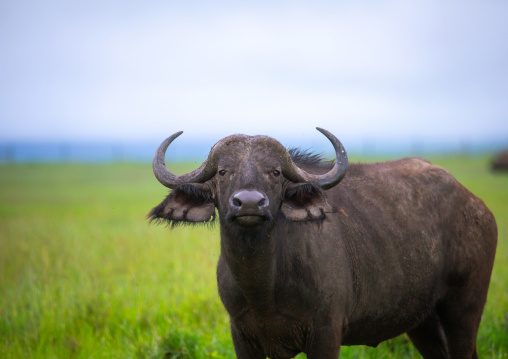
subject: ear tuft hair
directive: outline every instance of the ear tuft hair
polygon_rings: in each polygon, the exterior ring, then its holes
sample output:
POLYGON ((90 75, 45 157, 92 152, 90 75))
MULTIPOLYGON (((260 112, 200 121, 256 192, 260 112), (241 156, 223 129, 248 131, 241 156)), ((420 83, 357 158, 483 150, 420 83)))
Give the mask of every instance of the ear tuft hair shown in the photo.
POLYGON ((306 183, 301 184, 292 184, 286 189, 285 196, 282 205, 281 210, 287 220, 294 221, 323 221, 326 217, 326 213, 332 212, 332 209, 327 202, 323 192, 320 188, 312 184, 306 183))
POLYGON ((309 183, 306 183, 298 185, 289 187, 286 191, 285 196, 286 198, 291 200, 300 206, 304 206, 312 196, 317 194, 322 193, 321 189, 314 185, 309 183))
POLYGON ((204 190, 192 185, 182 185, 172 190, 168 196, 148 213, 147 218, 150 223, 160 224, 165 223, 172 227, 189 224, 211 224, 215 219, 215 206, 211 194, 204 190))

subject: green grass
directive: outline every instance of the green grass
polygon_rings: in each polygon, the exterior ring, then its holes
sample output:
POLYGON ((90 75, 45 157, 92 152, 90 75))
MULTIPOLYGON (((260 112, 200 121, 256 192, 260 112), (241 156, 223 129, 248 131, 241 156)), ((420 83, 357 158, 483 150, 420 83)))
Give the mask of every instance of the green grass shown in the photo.
MULTIPOLYGON (((78 165, 66 164, 0 165, 0 358, 235 358, 229 331, 229 320, 218 298, 215 275, 215 267, 219 252, 218 228, 186 227, 170 230, 162 226, 149 226, 144 215, 164 198, 167 192, 154 178, 149 164, 78 165)), ((479 355, 486 358, 508 358, 508 175, 489 173, 487 158, 434 158, 434 161, 450 170, 463 184, 484 200, 495 214, 499 228, 499 244, 489 297, 478 339, 479 355)), ((416 356, 416 351, 403 336, 382 344, 376 349, 364 347, 343 347, 341 358, 399 358, 416 356)), ((184 166, 175 172, 186 171, 184 166)))

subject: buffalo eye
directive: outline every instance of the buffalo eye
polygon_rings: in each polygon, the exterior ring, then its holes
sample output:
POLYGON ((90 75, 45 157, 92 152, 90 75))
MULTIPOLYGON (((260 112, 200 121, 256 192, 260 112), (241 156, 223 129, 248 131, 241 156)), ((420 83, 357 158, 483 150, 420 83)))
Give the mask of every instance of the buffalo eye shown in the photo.
POLYGON ((275 170, 272 172, 275 177, 278 177, 280 175, 280 171, 276 170, 275 170))
POLYGON ((225 170, 221 170, 217 173, 219 173, 219 175, 223 176, 227 173, 226 172, 225 170))

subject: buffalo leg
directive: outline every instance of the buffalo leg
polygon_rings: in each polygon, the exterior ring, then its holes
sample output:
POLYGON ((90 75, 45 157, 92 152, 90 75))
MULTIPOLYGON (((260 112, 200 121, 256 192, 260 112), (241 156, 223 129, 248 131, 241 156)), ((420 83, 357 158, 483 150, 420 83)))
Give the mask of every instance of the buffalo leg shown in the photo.
POLYGON ((483 310, 484 302, 482 296, 486 298, 486 290, 485 294, 472 291, 473 295, 464 293, 451 296, 449 300, 440 308, 439 315, 448 343, 450 358, 455 359, 478 359, 476 347, 477 334, 483 310), (471 297, 477 298, 471 301, 471 297))
POLYGON ((446 338, 441 324, 437 315, 432 314, 426 319, 420 325, 407 333, 413 344, 424 359, 445 359, 449 358, 446 338))
POLYGON ((248 341, 246 339, 242 334, 235 329, 233 325, 231 325, 231 330, 232 338, 235 350, 236 356, 239 359, 265 359, 266 357, 263 352, 259 347, 248 341))
POLYGON ((314 339, 310 347, 306 353, 308 359, 336 359, 339 357, 340 347, 340 339, 333 330, 329 329, 323 329, 314 334, 314 339))
POLYGON ((481 316, 481 312, 477 315, 473 315, 473 313, 457 313, 452 309, 441 316, 445 332, 448 342, 450 358, 455 359, 477 359, 478 357, 476 350, 476 341, 477 333, 481 316))

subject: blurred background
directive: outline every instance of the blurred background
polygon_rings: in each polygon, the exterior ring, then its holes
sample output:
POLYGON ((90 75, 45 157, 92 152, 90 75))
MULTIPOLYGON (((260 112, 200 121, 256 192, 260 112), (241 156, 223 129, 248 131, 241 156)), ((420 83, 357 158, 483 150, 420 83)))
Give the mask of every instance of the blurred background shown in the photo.
POLYGON ((158 144, 166 137, 179 130, 186 131, 174 144, 170 156, 176 159, 204 158, 214 143, 231 133, 263 134, 278 138, 285 146, 299 146, 317 151, 331 151, 328 141, 315 130, 316 125, 330 130, 343 142, 350 154, 367 155, 377 154, 418 155, 441 153, 477 153, 493 152, 508 146, 508 2, 499 0, 475 1, 322 1, 180 1, 67 1, 48 0, 35 2, 19 1, 0 1, 0 161, 112 161, 149 160, 158 144))
MULTIPOLYGON (((232 133, 271 135, 287 147, 300 147, 329 155, 333 146, 314 127, 327 128, 343 142, 352 160, 367 161, 406 156, 424 156, 450 171, 464 186, 483 199, 495 215, 499 226, 499 245, 487 304, 478 338, 479 357, 506 358, 508 347, 508 174, 491 171, 493 154, 508 147, 508 0, 332 1, 128 0, 0 0, 0 358, 193 358, 234 358, 229 319, 217 295, 215 268, 220 251, 219 226, 168 228, 148 225, 144 215, 162 200, 168 191, 155 180, 149 164, 157 146, 169 135, 183 130, 166 155, 170 170, 180 174, 197 168, 215 142, 232 133)), ((373 348, 345 347, 340 358, 412 358, 418 355, 405 336, 373 348)), ((508 169, 507 159, 498 168, 508 169)))

